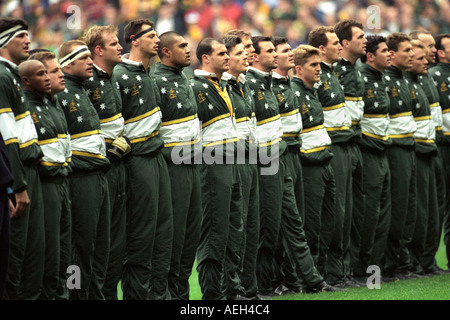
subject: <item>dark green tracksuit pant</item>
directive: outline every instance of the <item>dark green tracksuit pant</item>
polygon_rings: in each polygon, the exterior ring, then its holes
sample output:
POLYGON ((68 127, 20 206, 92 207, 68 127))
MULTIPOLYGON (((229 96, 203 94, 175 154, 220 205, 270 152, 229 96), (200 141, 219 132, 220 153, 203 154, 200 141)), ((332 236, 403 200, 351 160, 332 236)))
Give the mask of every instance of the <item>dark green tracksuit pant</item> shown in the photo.
POLYGON ((440 145, 438 146, 440 153, 441 151, 441 156, 443 160, 443 170, 445 175, 446 189, 438 189, 441 193, 445 191, 447 197, 445 207, 441 224, 442 224, 443 239, 446 250, 447 262, 447 266, 450 270, 450 186, 449 188, 450 180, 450 145, 440 145))
POLYGON ((122 288, 124 300, 144 300, 148 299, 157 300, 169 298, 168 285, 168 276, 172 251, 173 237, 173 217, 169 175, 166 162, 161 153, 157 152, 151 155, 145 156, 132 155, 126 160, 127 178, 127 240, 124 266, 122 278, 122 288))
POLYGON ((423 267, 426 269, 423 271, 428 272, 433 271, 438 269, 437 264, 435 257, 440 245, 441 238, 443 229, 443 223, 446 210, 446 198, 445 194, 446 186, 446 175, 444 167, 444 162, 441 148, 438 144, 438 155, 433 158, 432 162, 433 170, 435 177, 437 198, 438 212, 437 231, 435 235, 430 234, 427 238, 427 243, 426 248, 424 254, 424 259, 427 261, 434 261, 432 266, 425 264, 423 267))
POLYGON ((424 271, 425 267, 431 269, 434 262, 434 257, 424 256, 428 241, 427 243, 428 236, 435 241, 438 230, 438 223, 439 215, 437 197, 435 175, 433 167, 433 157, 420 155, 416 155, 417 193, 417 213, 414 225, 414 231, 411 243, 409 245, 412 267, 412 271, 416 273, 420 273, 424 271))
POLYGON ((200 170, 202 186, 202 199, 203 213, 199 246, 197 252, 197 267, 200 286, 203 300, 223 300, 227 298, 227 291, 237 279, 233 273, 239 265, 240 259, 239 255, 242 243, 242 201, 241 182, 237 165, 212 163, 213 164, 202 164, 200 170))
POLYGON ((365 187, 364 198, 365 196, 365 210, 360 231, 360 242, 358 260, 355 265, 354 276, 362 280, 367 277, 367 268, 371 265, 376 265, 382 268, 383 266, 387 240, 390 226, 391 212, 391 193, 390 186, 391 180, 389 164, 386 152, 378 151, 373 151, 362 150, 363 162, 363 183, 365 187))
MULTIPOLYGON (((285 238, 280 228, 280 233, 278 239, 278 243, 275 255, 274 267, 275 277, 274 287, 277 287, 281 283, 292 290, 297 291, 302 287, 302 279, 299 278, 295 269, 296 261, 292 261, 289 257, 290 255, 285 248, 285 238)), ((304 197, 303 176, 299 148, 298 146, 288 146, 287 152, 283 156, 287 171, 292 181, 292 185, 296 207, 301 221, 305 221, 305 204, 304 197)), ((289 208, 290 204, 288 203, 287 212, 296 212, 289 208)))
POLYGON ((308 245, 319 272, 323 275, 325 274, 325 263, 327 256, 333 230, 334 230, 335 212, 335 203, 336 189, 333 169, 329 163, 323 164, 309 164, 303 165, 303 178, 305 205, 305 218, 304 227, 308 245))
POLYGON ((331 144, 331 151, 334 155, 330 162, 335 176, 336 190, 335 205, 336 209, 334 229, 328 252, 325 269, 325 276, 326 282, 332 285, 341 283, 345 283, 346 279, 344 259, 348 249, 351 225, 352 209, 352 156, 351 151, 347 144, 331 144))
POLYGON ((172 300, 189 300, 189 280, 192 270, 200 237, 200 229, 202 216, 201 191, 200 173, 198 165, 182 164, 178 165, 168 162, 168 171, 170 176, 173 213, 173 245, 168 284, 170 295, 172 300))
POLYGON ((60 295, 67 290, 66 282, 68 275, 66 272, 68 267, 71 263, 71 205, 68 178, 62 177, 46 178, 41 179, 43 195, 44 207, 45 235, 45 264, 43 285, 43 289, 40 298, 45 300, 62 299, 68 299, 67 294, 60 295))
POLYGON ((259 215, 259 192, 258 169, 257 165, 248 163, 248 159, 246 159, 246 164, 237 164, 241 179, 242 197, 243 214, 242 212, 243 230, 243 236, 241 250, 241 258, 240 269, 238 273, 240 278, 242 287, 244 288, 246 297, 254 297, 257 293, 256 265, 259 239, 260 218, 259 215))
POLYGON ((80 268, 81 278, 81 288, 70 290, 70 299, 79 300, 100 300, 105 299, 102 291, 107 269, 109 253, 110 239, 110 205, 108 184, 105 176, 103 172, 93 172, 89 174, 74 174, 69 178, 70 184, 70 191, 72 218, 72 224, 73 264, 80 268))
POLYGON ((352 142, 349 146, 352 160, 352 208, 351 217, 345 229, 344 242, 343 241, 344 249, 344 272, 347 279, 351 278, 356 264, 358 260, 359 250, 361 239, 361 229, 364 217, 365 201, 365 195, 363 175, 364 173, 363 158, 361 150, 356 142, 352 142))
POLYGON ((413 149, 399 147, 394 145, 388 149, 388 157, 391 174, 391 221, 386 251, 385 274, 390 275, 395 272, 409 269, 411 266, 411 261, 409 253, 408 246, 412 238, 414 229, 413 228, 416 215, 416 182, 415 153, 413 149))
POLYGON ((259 292, 262 294, 269 294, 274 290, 273 283, 275 272, 273 269, 273 260, 276 255, 277 246, 279 235, 282 234, 282 238, 284 250, 288 258, 295 267, 298 276, 304 286, 314 286, 323 281, 314 264, 313 258, 306 241, 305 233, 303 227, 303 221, 297 209, 297 201, 294 190, 293 183, 293 179, 290 173, 289 167, 286 163, 292 161, 291 157, 297 155, 288 151, 279 158, 279 168, 277 172, 271 175, 260 175, 260 219, 261 224, 260 239, 260 247, 258 253, 257 272, 259 292))
POLYGON ((42 281, 44 272, 45 254, 45 249, 44 244, 45 240, 44 227, 44 211, 42 191, 40 179, 36 166, 24 165, 25 173, 25 177, 28 185, 27 190, 30 204, 26 211, 20 216, 11 218, 10 225, 10 256, 7 280, 4 294, 4 298, 15 300, 19 299, 34 300, 39 299, 42 289, 42 281))
POLYGON ((126 242, 126 169, 123 161, 116 161, 112 160, 110 168, 106 174, 106 178, 108 182, 110 207, 110 249, 106 276, 103 288, 103 293, 106 300, 117 300, 117 287, 121 278, 122 273, 126 242))

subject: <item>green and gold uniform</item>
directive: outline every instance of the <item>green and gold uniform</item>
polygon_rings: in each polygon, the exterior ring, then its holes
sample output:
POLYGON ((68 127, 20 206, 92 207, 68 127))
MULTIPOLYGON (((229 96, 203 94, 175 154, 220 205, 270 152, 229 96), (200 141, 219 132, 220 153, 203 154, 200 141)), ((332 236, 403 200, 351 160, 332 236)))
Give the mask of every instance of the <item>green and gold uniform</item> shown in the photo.
MULTIPOLYGON (((437 265, 436 258, 435 260, 436 253, 440 245, 444 218, 446 209, 446 176, 444 166, 445 161, 443 157, 442 146, 444 138, 443 129, 443 122, 442 109, 440 105, 439 92, 437 86, 428 72, 427 74, 419 76, 419 82, 427 97, 430 105, 431 116, 435 126, 435 140, 437 147, 437 156, 432 158, 432 164, 435 176, 437 197, 438 212, 439 210, 437 225, 436 234, 433 235, 431 231, 427 236, 427 242, 423 258, 423 267, 425 273, 431 273, 440 269, 437 265)), ((429 221, 431 229, 434 221, 429 221)))
MULTIPOLYGON (((413 136, 415 142, 416 164, 417 190, 417 216, 416 216, 413 236, 409 248, 411 257, 412 269, 414 273, 424 273, 424 263, 423 259, 426 248, 428 235, 433 239, 437 238, 439 213, 438 207, 435 174, 433 168, 433 160, 437 155, 437 146, 435 141, 436 133, 435 126, 431 114, 430 103, 419 81, 418 75, 412 72, 406 72, 405 77, 409 82, 411 89, 413 109, 412 110, 417 129, 413 136)), ((430 261, 426 263, 428 270, 432 267, 434 258, 430 261)))
POLYGON ((291 86, 298 102, 302 118, 302 130, 301 135, 302 143, 300 156, 301 160, 303 176, 305 209, 305 216, 304 223, 307 242, 318 270, 322 275, 325 274, 325 263, 334 225, 335 213, 335 195, 336 189, 333 169, 330 164, 331 159, 333 155, 330 150, 331 140, 324 126, 324 119, 322 106, 317 96, 316 89, 309 89, 301 79, 294 76, 291 81, 291 86))
MULTIPOLYGON (((235 115, 238 138, 238 151, 237 166, 241 178, 243 214, 242 212, 243 228, 243 238, 242 238, 240 266, 238 273, 246 297, 250 298, 256 296, 257 292, 256 265, 259 240, 259 226, 260 222, 259 211, 259 195, 258 168, 255 159, 257 149, 255 137, 256 121, 254 99, 246 80, 245 74, 240 74, 238 78, 224 72, 222 79, 226 79, 228 86, 228 90, 235 115)), ((238 294, 240 290, 238 281, 232 282, 229 295, 238 294)))
MULTIPOLYGON (((297 210, 288 211, 294 215, 298 212, 303 223, 305 219, 304 198, 303 177, 300 156, 301 139, 300 135, 302 128, 301 114, 299 110, 298 102, 290 86, 290 81, 289 76, 282 76, 273 71, 272 84, 272 90, 276 96, 279 107, 280 118, 282 126, 283 134, 282 138, 287 144, 287 151, 285 154, 286 165, 292 178, 292 183, 296 201, 297 210)), ((280 283, 294 291, 298 291, 302 285, 295 272, 295 263, 289 260, 286 249, 283 244, 284 235, 280 232, 278 243, 278 247, 275 260, 279 263, 278 270, 279 274, 276 282, 280 283)), ((292 215, 291 219, 299 219, 292 215)), ((285 232, 289 232, 288 228, 285 232)))
POLYGON ((173 235, 173 217, 170 184, 170 178, 166 162, 161 152, 164 145, 163 139, 159 133, 162 117, 159 105, 159 97, 157 85, 154 80, 146 71, 142 63, 133 61, 122 56, 122 62, 115 67, 114 74, 119 85, 122 102, 122 114, 125 121, 125 135, 131 142, 131 151, 125 162, 127 178, 127 240, 124 267, 122 278, 122 289, 125 300, 168 299, 168 276, 172 251, 173 235))
POLYGON ((390 184, 391 180, 387 154, 387 150, 392 143, 388 133, 389 119, 389 106, 390 102, 386 86, 382 78, 383 73, 366 64, 362 64, 359 69, 365 82, 365 88, 363 96, 364 106, 364 112, 360 124, 361 136, 358 142, 363 158, 363 184, 366 188, 364 193, 365 199, 365 209, 360 230, 360 246, 354 270, 354 275, 357 279, 365 280, 367 276, 367 268, 371 265, 383 266, 387 239, 390 227, 391 201, 390 184))
POLYGON ((113 300, 117 299, 117 287, 121 277, 123 264, 126 240, 126 213, 125 170, 124 159, 120 157, 111 155, 108 151, 111 147, 114 140, 123 136, 124 132, 124 120, 121 113, 122 109, 122 105, 118 85, 114 75, 110 75, 106 72, 94 64, 93 67, 93 76, 83 82, 83 86, 87 93, 100 119, 100 123, 101 133, 105 140, 107 152, 107 156, 110 161, 111 166, 106 174, 106 178, 108 182, 110 209, 110 248, 106 276, 102 290, 106 300, 113 300))
POLYGON ((352 198, 352 154, 350 146, 354 138, 354 133, 351 127, 351 121, 346 106, 345 95, 341 85, 334 72, 334 66, 321 62, 321 70, 320 81, 317 85, 318 98, 322 105, 324 117, 324 125, 332 141, 331 147, 331 151, 334 155, 330 162, 334 172, 336 185, 336 210, 333 236, 329 248, 326 264, 325 279, 331 285, 346 283, 346 279, 344 259, 348 252, 351 226, 352 207, 353 203, 352 198))
POLYGON ((408 245, 411 240, 413 232, 413 224, 416 214, 416 179, 414 143, 413 135, 416 130, 416 125, 412 112, 412 99, 411 90, 400 69, 394 66, 391 66, 384 71, 383 78, 388 88, 388 93, 390 101, 389 114, 390 119, 389 126, 389 135, 392 141, 392 145, 388 151, 388 157, 391 174, 391 220, 386 252, 385 276, 391 276, 396 273, 406 273, 411 265, 410 256, 408 250, 408 245))
POLYGON ((350 231, 344 235, 344 249, 345 253, 344 260, 345 274, 347 280, 351 279, 354 267, 357 260, 361 236, 360 231, 364 213, 364 209, 363 170, 363 158, 358 143, 361 136, 361 128, 360 123, 362 119, 364 111, 364 102, 363 98, 364 90, 364 81, 357 66, 344 58, 336 63, 335 73, 343 89, 345 97, 345 108, 351 120, 353 130, 355 137, 348 143, 352 161, 352 201, 351 224, 350 231))
POLYGON ((65 115, 71 140, 72 155, 71 162, 72 173, 69 178, 72 220, 73 250, 73 264, 80 268, 81 276, 81 289, 70 291, 70 299, 105 299, 101 290, 105 277, 109 252, 110 219, 109 190, 105 176, 105 172, 109 169, 110 163, 106 156, 105 138, 101 135, 100 120, 87 94, 82 85, 84 79, 65 73, 65 90, 57 94, 65 115))
POLYGON ((0 56, 0 84, 2 94, 0 100, 0 130, 8 150, 14 182, 12 188, 15 193, 26 190, 31 203, 22 215, 11 218, 10 235, 10 256, 7 281, 4 294, 5 299, 37 299, 40 295, 42 288, 42 280, 44 269, 44 214, 42 190, 37 165, 43 154, 38 144, 38 137, 30 113, 27 109, 17 65, 0 56))
POLYGON ((45 230, 45 263, 43 287, 40 299, 51 300, 64 297, 59 296, 66 286, 62 281, 61 274, 65 274, 67 279, 66 271, 70 263, 71 237, 71 214, 68 176, 70 172, 70 161, 71 155, 70 138, 64 113, 55 98, 52 102, 50 97, 43 97, 32 91, 26 90, 27 107, 31 114, 38 136, 39 143, 44 155, 38 167, 42 187, 43 195, 45 230))
POLYGON ((218 300, 227 299, 228 291, 241 284, 236 284, 231 288, 232 282, 236 281, 240 282, 238 277, 234 273, 239 265, 241 245, 243 236, 242 221, 242 195, 240 175, 235 160, 238 137, 236 127, 234 109, 224 81, 220 81, 216 75, 202 70, 196 69, 191 80, 192 86, 198 107, 198 115, 201 122, 202 134, 203 157, 200 172, 202 187, 203 216, 201 225, 200 242, 197 253, 197 268, 199 275, 199 282, 202 292, 202 300, 218 300))
MULTIPOLYGON (((272 89, 272 74, 249 67, 246 76, 255 101, 255 112, 257 121, 256 136, 259 150, 258 154, 260 197, 260 243, 257 264, 257 273, 259 292, 264 295, 272 293, 274 289, 272 281, 274 276, 273 260, 276 256, 277 245, 280 234, 284 235, 281 240, 287 257, 295 267, 296 272, 304 287, 313 287, 323 281, 314 264, 313 258, 307 243, 302 220, 298 211, 294 188, 294 178, 289 166, 290 157, 295 157, 295 153, 288 150, 287 142, 283 138, 284 130, 277 98, 272 89)), ((290 131, 286 126, 286 133, 290 131)))
POLYGON ((442 224, 443 224, 444 242, 446 246, 447 259, 449 260, 448 266, 450 267, 450 208, 448 200, 450 197, 450 190, 449 186, 450 182, 450 163, 448 159, 450 159, 450 91, 450 63, 438 62, 436 65, 429 69, 429 73, 434 82, 439 94, 439 101, 442 112, 442 126, 443 138, 439 148, 442 153, 442 158, 447 160, 443 163, 446 180, 446 192, 447 202, 442 224))
POLYGON ((194 161, 196 146, 200 145, 200 131, 196 100, 189 81, 182 71, 158 62, 153 74, 161 96, 162 125, 160 129, 161 136, 164 141, 162 152, 167 162, 171 183, 173 214, 173 230, 174 236, 172 254, 169 276, 169 289, 172 299, 189 299, 189 278, 191 274, 200 237, 200 229, 202 213, 201 204, 201 189, 199 167, 194 161), (181 153, 186 151, 186 155, 181 153))

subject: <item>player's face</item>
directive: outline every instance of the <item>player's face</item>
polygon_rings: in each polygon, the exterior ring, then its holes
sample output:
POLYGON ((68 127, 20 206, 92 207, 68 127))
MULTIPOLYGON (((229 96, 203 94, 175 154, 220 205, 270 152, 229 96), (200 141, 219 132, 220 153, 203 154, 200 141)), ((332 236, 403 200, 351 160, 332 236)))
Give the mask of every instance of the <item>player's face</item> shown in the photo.
POLYGON ((109 63, 115 65, 121 62, 122 60, 122 47, 119 43, 119 41, 116 35, 112 33, 104 33, 103 36, 104 44, 104 48, 100 49, 103 55, 103 59, 109 63))
POLYGON ((374 65, 377 70, 382 71, 383 71, 391 65, 390 51, 389 51, 386 43, 384 42, 379 43, 379 44, 374 56, 375 57, 374 61, 374 65))
POLYGON ((434 38, 431 34, 418 34, 418 39, 425 45, 427 49, 426 53, 427 59, 430 64, 432 64, 436 62, 436 53, 437 51, 435 45, 436 44, 434 38))
POLYGON ((50 80, 52 92, 52 94, 55 94, 64 90, 65 88, 65 84, 64 75, 61 69, 59 62, 55 59, 49 59, 51 60, 46 60, 44 63, 46 67, 48 76, 50 80))
POLYGON ((241 43, 237 45, 229 52, 229 72, 234 75, 238 75, 245 72, 247 68, 248 64, 247 55, 247 51, 246 51, 243 43, 241 43))
POLYGON ((291 69, 295 66, 294 61, 294 56, 291 47, 288 43, 284 43, 277 46, 276 51, 278 55, 278 68, 283 68, 281 69, 287 70, 291 69))
POLYGON ((252 39, 251 41, 251 37, 244 37, 246 38, 242 38, 242 42, 247 53, 247 58, 249 66, 250 65, 253 63, 255 48, 254 50, 252 39))
POLYGON ((270 41, 263 41, 259 43, 260 50, 260 54, 255 54, 255 59, 257 59, 259 63, 264 70, 264 71, 268 72, 272 70, 277 68, 278 64, 278 55, 272 42, 270 41))
POLYGON ((212 52, 210 56, 209 57, 211 65, 213 72, 217 74, 221 74, 229 70, 229 56, 226 49, 225 45, 218 42, 214 42, 212 45, 212 52))
POLYGON ((450 63, 450 38, 444 38, 442 39, 441 40, 441 46, 444 48, 439 50, 440 60, 442 62, 450 63))
POLYGON ((422 75, 426 74, 427 72, 428 61, 426 58, 426 50, 422 49, 423 48, 414 47, 413 50, 415 54, 414 55, 413 59, 412 66, 409 70, 417 74, 422 75))
POLYGON ((188 66, 191 64, 190 49, 188 45, 188 43, 184 38, 180 36, 181 37, 177 37, 170 50, 169 49, 170 56, 171 54, 170 58, 173 64, 179 68, 183 68, 188 66))
POLYGON ((349 48, 352 53, 356 56, 360 57, 366 54, 366 48, 367 38, 366 40, 364 31, 357 27, 352 27, 352 39, 349 43, 349 48))
POLYGON ((91 58, 91 54, 89 52, 84 55, 70 64, 70 68, 71 72, 72 75, 77 76, 83 79, 87 79, 93 76, 92 67, 93 69, 93 62, 91 58))
POLYGON ((31 42, 28 36, 28 33, 21 33, 15 37, 10 41, 6 47, 6 49, 8 52, 13 61, 17 64, 25 60, 29 57, 29 46, 31 42))
POLYGON ((326 33, 327 38, 328 40, 327 44, 323 47, 323 56, 328 63, 334 63, 340 61, 341 59, 340 53, 342 49, 342 47, 336 34, 334 33, 326 33))
POLYGON ((319 55, 313 55, 309 57, 301 68, 302 76, 302 78, 306 85, 311 88, 316 82, 320 81, 320 73, 321 69, 320 64, 321 60, 319 55))
POLYGON ((392 60, 394 65, 401 69, 405 70, 411 68, 412 66, 414 54, 410 41, 404 41, 400 43, 399 44, 397 52, 391 51, 392 60))
MULTIPOLYGON (((139 46, 145 55, 152 57, 157 55, 157 51, 159 46, 159 42, 160 42, 155 30, 153 30, 146 33, 140 37, 135 41, 139 41, 139 46)), ((151 27, 149 26, 151 25, 142 25, 141 30, 138 32, 141 32, 151 27)))
POLYGON ((45 67, 41 62, 40 64, 35 67, 32 73, 28 76, 29 84, 31 90, 36 92, 41 95, 44 96, 51 93, 51 86, 50 79, 47 74, 47 71, 45 67))

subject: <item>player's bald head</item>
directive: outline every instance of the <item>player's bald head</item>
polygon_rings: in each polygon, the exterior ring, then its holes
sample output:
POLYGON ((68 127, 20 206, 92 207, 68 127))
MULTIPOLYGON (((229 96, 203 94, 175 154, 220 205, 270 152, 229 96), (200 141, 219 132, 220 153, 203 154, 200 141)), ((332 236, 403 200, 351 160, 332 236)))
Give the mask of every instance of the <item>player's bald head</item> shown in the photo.
POLYGON ((43 67, 45 68, 44 64, 41 61, 33 59, 31 60, 27 60, 23 62, 19 65, 19 73, 20 77, 28 77, 35 73, 38 68, 43 67))

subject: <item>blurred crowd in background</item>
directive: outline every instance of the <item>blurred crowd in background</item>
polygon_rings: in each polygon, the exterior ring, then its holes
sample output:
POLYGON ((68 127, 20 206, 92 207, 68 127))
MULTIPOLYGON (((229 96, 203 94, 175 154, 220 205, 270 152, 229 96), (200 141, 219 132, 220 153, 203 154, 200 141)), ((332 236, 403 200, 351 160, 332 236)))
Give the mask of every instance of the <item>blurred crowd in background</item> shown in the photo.
MULTIPOLYGON (((437 34, 450 32, 450 0, 339 0, 335 1, 321 0, 140 0, 89 0, 85 1, 69 0, 1 0, 1 15, 24 18, 28 23, 33 48, 47 48, 57 53, 58 47, 65 41, 78 38, 91 26, 96 24, 101 25, 113 24, 119 27, 119 38, 123 43, 123 53, 129 52, 122 35, 123 28, 130 20, 143 17, 154 21, 158 34, 171 30, 177 31, 188 40, 194 53, 197 43, 205 36, 218 37, 229 29, 238 28, 251 31, 253 35, 283 36, 288 38, 292 47, 306 42, 310 30, 319 25, 333 25, 341 19, 352 18, 357 20, 367 27, 366 34, 381 34, 385 35, 395 32, 403 32, 408 33, 418 28, 423 28, 437 34)), ((195 54, 191 54, 194 63, 190 67, 195 67, 195 54)))

